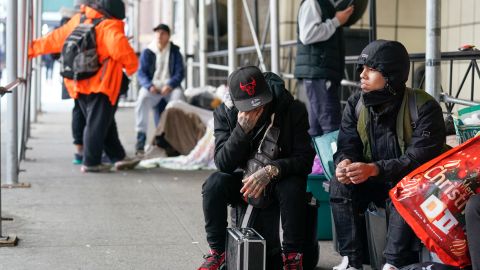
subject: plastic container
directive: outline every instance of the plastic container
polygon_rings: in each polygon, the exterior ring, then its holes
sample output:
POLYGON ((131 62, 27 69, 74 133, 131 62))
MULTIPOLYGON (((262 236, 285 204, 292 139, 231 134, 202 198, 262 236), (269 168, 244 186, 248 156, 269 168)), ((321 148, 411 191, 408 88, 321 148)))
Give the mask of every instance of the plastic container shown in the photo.
POLYGON ((327 179, 322 173, 317 175, 309 175, 307 181, 307 191, 312 193, 319 202, 320 206, 318 209, 317 226, 317 240, 332 240, 332 223, 331 210, 329 202, 329 193, 325 191, 323 184, 327 179))
POLYGON ((480 134, 480 105, 464 108, 458 111, 458 118, 453 116, 455 129, 457 135, 457 139, 460 144, 480 134))

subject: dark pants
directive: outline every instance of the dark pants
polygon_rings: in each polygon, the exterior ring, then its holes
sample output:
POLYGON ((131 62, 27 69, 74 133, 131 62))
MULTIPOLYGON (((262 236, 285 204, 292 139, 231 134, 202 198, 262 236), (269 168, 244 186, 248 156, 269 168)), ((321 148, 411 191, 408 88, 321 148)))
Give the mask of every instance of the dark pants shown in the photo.
MULTIPOLYGON (((226 230, 228 225, 227 218, 227 206, 230 205, 234 206, 242 202, 240 191, 242 184, 243 173, 237 172, 229 174, 219 172, 215 172, 208 178, 203 185, 202 193, 203 197, 203 209, 205 220, 205 227, 210 248, 221 252, 225 250, 226 230)), ((279 180, 275 185, 273 192, 279 204, 282 219, 283 237, 283 241, 282 245, 284 253, 295 252, 302 252, 302 247, 304 242, 305 218, 305 201, 306 183, 304 179, 292 176, 279 180)))
POLYGON ((165 109, 168 103, 163 97, 158 104, 154 107, 154 121, 155 127, 158 127, 158 125, 160 121, 161 115, 165 109))
POLYGON ((469 251, 471 257, 472 265, 473 270, 480 270, 480 195, 473 195, 467 203, 465 212, 467 237, 468 241, 469 251))
POLYGON ((86 120, 82 111, 79 104, 78 100, 74 99, 74 107, 72 111, 72 130, 73 140, 74 138, 73 144, 78 145, 83 145, 83 136, 86 123, 86 120))
POLYGON ((388 216, 388 229, 386 246, 384 252, 386 262, 399 267, 418 262, 418 252, 411 249, 418 240, 408 225, 399 214, 391 202, 388 198, 388 189, 384 183, 378 183, 367 181, 358 185, 346 185, 342 184, 334 177, 331 182, 330 191, 330 200, 339 246, 339 251, 342 256, 348 256, 350 265, 357 268, 362 267, 363 257, 367 253, 362 250, 361 232, 363 223, 360 221, 360 217, 365 211, 369 203, 373 202, 379 205, 386 205, 388 216))
POLYGON ((113 163, 114 162, 124 159, 126 155, 123 147, 119 139, 116 123, 114 117, 116 111, 117 105, 112 106, 107 96, 99 93, 97 94, 90 94, 88 95, 80 94, 78 100, 81 110, 86 120, 86 124, 83 137, 84 147, 84 153, 83 164, 87 166, 93 166, 101 164, 102 151, 104 151, 113 163))
POLYGON ((339 129, 341 120, 341 107, 338 93, 339 89, 339 82, 335 82, 322 79, 304 79, 303 82, 310 104, 309 117, 309 122, 310 126, 309 133, 312 136, 319 136, 339 129))

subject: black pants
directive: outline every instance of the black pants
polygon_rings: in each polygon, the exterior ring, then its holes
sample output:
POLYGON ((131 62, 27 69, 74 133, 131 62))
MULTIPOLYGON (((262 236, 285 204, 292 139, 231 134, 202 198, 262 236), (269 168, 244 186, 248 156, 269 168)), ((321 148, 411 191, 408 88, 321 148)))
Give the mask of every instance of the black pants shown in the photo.
MULTIPOLYGON (((240 192, 243 176, 241 172, 236 172, 232 174, 228 174, 220 172, 215 172, 204 182, 202 191, 203 199, 203 209, 205 220, 205 227, 210 248, 221 252, 225 250, 226 230, 228 225, 227 220, 227 207, 229 204, 234 206, 243 201, 240 192)), ((302 247, 304 242, 305 216, 305 202, 306 182, 304 178, 291 176, 281 179, 275 185, 273 192, 279 204, 282 219, 283 237, 283 241, 282 245, 284 253, 295 252, 302 252, 302 247)))
POLYGON ((73 140, 74 138, 73 144, 78 145, 83 145, 83 136, 86 123, 86 120, 84 115, 80 107, 79 102, 76 98, 74 101, 74 107, 72 111, 72 130, 73 140))
POLYGON ((473 270, 480 270, 480 195, 473 195, 467 203, 465 212, 466 224, 467 235, 470 257, 471 255, 472 266, 473 270))
POLYGON ((93 166, 101 164, 101 159, 103 150, 113 163, 114 162, 124 159, 126 155, 123 147, 119 139, 116 123, 114 117, 116 111, 117 105, 112 106, 107 96, 99 93, 86 95, 80 94, 78 100, 81 110, 86 120, 86 124, 83 137, 84 147, 84 155, 83 164, 87 166, 93 166))
POLYGON ((365 211, 369 203, 371 202, 388 207, 388 224, 387 241, 384 253, 387 262, 397 267, 401 267, 407 265, 418 262, 418 251, 414 251, 412 248, 418 240, 409 226, 399 214, 391 202, 388 198, 388 187, 383 183, 379 183, 368 181, 358 185, 346 185, 342 184, 334 177, 331 182, 330 191, 330 199, 335 227, 337 234, 339 245, 339 251, 342 256, 348 256, 350 265, 357 268, 361 268, 363 260, 363 255, 368 253, 362 251, 362 242, 360 230, 362 230, 363 223, 361 224, 360 217, 365 211))

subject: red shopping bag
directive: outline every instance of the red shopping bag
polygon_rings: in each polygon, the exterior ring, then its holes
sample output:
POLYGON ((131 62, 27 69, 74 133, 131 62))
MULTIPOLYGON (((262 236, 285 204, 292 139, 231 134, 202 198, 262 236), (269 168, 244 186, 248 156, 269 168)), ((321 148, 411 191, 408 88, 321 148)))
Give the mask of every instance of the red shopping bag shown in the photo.
POLYGON ((435 252, 444 263, 462 268, 471 264, 465 234, 465 219, 464 212, 466 203, 470 196, 480 192, 480 137, 475 137, 424 164, 403 178, 390 192, 390 196, 396 208, 403 217, 430 251, 435 252))

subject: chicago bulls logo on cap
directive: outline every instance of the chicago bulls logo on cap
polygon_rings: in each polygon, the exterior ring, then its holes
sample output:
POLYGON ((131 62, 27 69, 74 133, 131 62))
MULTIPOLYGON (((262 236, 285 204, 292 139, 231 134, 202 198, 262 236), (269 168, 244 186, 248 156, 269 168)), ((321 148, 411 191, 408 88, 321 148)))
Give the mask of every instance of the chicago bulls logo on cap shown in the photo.
POLYGON ((244 84, 241 81, 239 85, 239 86, 242 91, 247 93, 250 97, 251 96, 255 95, 255 91, 256 83, 255 79, 251 77, 252 81, 248 83, 244 84))
POLYGON ((246 66, 238 69, 231 73, 228 79, 229 92, 235 107, 240 111, 244 112, 249 111, 264 105, 272 101, 273 97, 271 90, 263 74, 259 68, 255 66, 246 66))

